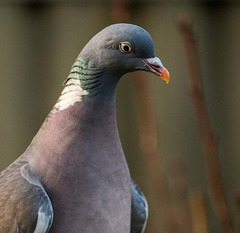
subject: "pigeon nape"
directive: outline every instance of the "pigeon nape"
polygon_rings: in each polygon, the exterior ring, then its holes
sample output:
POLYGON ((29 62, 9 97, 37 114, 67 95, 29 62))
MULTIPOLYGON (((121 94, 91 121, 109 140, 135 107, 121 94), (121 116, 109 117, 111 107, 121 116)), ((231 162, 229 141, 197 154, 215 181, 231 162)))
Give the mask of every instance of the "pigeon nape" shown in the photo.
POLYGON ((82 50, 73 65, 69 75, 64 83, 63 91, 38 132, 24 153, 4 170, 0 174, 0 233, 26 232, 31 233, 120 233, 142 233, 145 229, 148 213, 148 205, 143 193, 137 185, 131 178, 119 137, 116 119, 116 91, 117 83, 124 74, 138 70, 151 72, 160 77, 168 83, 170 76, 155 53, 153 41, 149 33, 139 26, 121 23, 108 26, 93 37, 82 50))

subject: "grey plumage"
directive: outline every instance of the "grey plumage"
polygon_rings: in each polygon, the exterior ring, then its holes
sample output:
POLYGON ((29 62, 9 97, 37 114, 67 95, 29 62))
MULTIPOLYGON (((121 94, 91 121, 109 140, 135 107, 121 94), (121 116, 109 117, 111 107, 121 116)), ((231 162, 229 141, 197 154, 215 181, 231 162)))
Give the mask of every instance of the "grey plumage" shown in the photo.
POLYGON ((51 202, 42 185, 39 181, 37 177, 29 170, 28 165, 25 160, 17 160, 6 169, 0 173, 0 195, 1 193, 0 202, 0 232, 13 233, 20 232, 18 233, 48 232, 52 223, 53 217, 53 211, 51 202), (38 219, 40 218, 39 213, 46 218, 42 219, 42 223, 39 223, 38 219), (42 231, 35 231, 41 227, 42 231))
POLYGON ((25 152, 14 162, 10 166, 0 173, 0 233, 10 233, 14 232, 29 233, 96 233, 129 233, 131 228, 131 233, 142 233, 147 217, 147 203, 143 194, 133 181, 132 186, 128 168, 119 138, 116 120, 115 99, 117 83, 125 73, 137 70, 143 70, 154 73, 168 82, 169 76, 159 59, 155 56, 153 43, 149 34, 143 29, 137 26, 128 24, 116 24, 107 27, 90 40, 74 63, 69 76, 64 84, 64 88, 57 102, 54 106, 37 134, 25 152), (130 224, 131 219, 134 223, 130 224))
POLYGON ((131 185, 132 194, 131 205, 131 228, 130 233, 143 233, 145 229, 148 217, 148 204, 146 199, 142 191, 138 185, 132 180, 131 185))

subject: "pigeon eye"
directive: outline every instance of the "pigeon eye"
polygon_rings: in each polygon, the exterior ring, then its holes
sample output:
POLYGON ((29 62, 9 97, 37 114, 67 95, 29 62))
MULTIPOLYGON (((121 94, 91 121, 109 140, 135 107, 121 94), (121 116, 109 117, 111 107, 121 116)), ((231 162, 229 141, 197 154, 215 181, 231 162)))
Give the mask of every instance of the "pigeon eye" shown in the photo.
POLYGON ((128 43, 124 42, 121 42, 119 47, 120 47, 121 52, 125 53, 129 53, 131 51, 131 47, 128 43))

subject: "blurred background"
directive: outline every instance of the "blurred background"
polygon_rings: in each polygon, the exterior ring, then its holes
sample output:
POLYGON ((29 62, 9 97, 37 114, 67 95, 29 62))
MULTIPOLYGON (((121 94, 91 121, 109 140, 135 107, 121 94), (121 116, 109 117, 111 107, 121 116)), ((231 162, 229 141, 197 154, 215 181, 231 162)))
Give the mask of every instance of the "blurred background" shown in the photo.
MULTIPOLYGON (((117 21, 129 21, 146 29, 151 35, 155 43, 156 54, 170 72, 171 78, 168 84, 151 74, 144 74, 148 85, 137 88, 137 76, 142 77, 142 73, 130 74, 123 77, 118 87, 117 100, 117 111, 119 130, 122 143, 132 176, 141 187, 148 200, 150 210, 146 233, 181 233, 199 233, 238 232, 240 180, 240 111, 240 80, 239 76, 240 60, 240 2, 236 0, 215 1, 207 0, 140 0, 130 1, 130 6, 123 10, 117 7, 122 1, 98 0, 0 0, 0 171, 6 167, 25 151, 61 92, 63 82, 67 76, 73 62, 83 47, 93 35, 105 27, 117 21), (226 231, 214 210, 214 204, 209 193, 207 164, 205 159, 191 97, 189 90, 189 73, 184 49, 177 24, 178 20, 181 15, 187 15, 192 18, 197 47, 208 116, 216 141, 223 189, 230 218, 230 227, 226 231), (157 138, 155 137, 160 165, 158 169, 163 184, 150 182, 151 177, 146 155, 141 148, 141 129, 139 117, 141 103, 138 98, 147 86, 153 101, 149 107, 156 121, 153 125, 157 138), (160 185, 162 196, 154 190, 160 185)), ((147 121, 145 127, 152 123, 147 121)))

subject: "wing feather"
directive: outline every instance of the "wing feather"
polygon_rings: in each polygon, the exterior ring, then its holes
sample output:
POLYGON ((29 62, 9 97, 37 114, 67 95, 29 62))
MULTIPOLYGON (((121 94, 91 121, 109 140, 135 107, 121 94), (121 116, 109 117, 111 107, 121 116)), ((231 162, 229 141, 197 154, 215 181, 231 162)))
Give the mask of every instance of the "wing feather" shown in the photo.
POLYGON ((53 211, 51 202, 41 183, 40 182, 30 169, 27 162, 23 160, 19 159, 12 164, 2 172, 0 174, 0 233, 47 233, 51 226, 53 218, 53 211))
POLYGON ((142 191, 138 185, 132 180, 131 186, 132 190, 132 194, 131 213, 131 229, 130 233, 143 233, 145 229, 148 217, 148 206, 147 201, 142 191))

